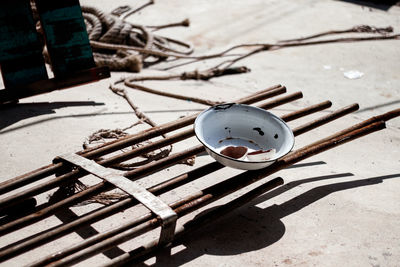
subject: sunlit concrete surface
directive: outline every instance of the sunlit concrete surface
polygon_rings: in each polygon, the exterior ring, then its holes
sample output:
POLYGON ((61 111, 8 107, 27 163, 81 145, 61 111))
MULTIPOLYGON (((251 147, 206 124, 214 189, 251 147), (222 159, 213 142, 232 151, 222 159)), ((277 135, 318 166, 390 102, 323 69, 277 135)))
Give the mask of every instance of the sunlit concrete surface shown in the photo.
MULTIPOLYGON (((312 157, 293 168, 286 169, 262 180, 257 185, 277 176, 284 178, 285 185, 261 196, 185 239, 182 244, 172 249, 173 255, 156 266, 400 266, 400 118, 388 121, 386 129, 312 157)), ((295 149, 366 119, 400 107, 400 40, 351 43, 341 43, 289 48, 259 53, 236 63, 251 68, 251 73, 216 78, 209 81, 183 81, 145 82, 147 86, 168 91, 222 101, 230 101, 276 84, 285 85, 290 93, 302 90, 304 98, 271 110, 279 115, 330 99, 334 105, 329 109, 290 123, 294 127, 353 103, 360 103, 359 111, 296 138, 295 149), (362 77, 355 79, 346 78, 344 73, 351 70, 362 72, 362 77)), ((248 1, 171 0, 159 1, 130 17, 130 21, 145 25, 158 25, 190 18, 190 28, 173 28, 158 32, 193 43, 196 55, 218 52, 237 44, 264 42, 269 43, 284 39, 297 38, 325 31, 345 29, 358 25, 365 24, 381 27, 392 26, 396 33, 400 33, 400 6, 366 6, 348 1, 309 0, 291 1, 248 1)), ((16 106, 0 110, 0 179, 4 181, 50 163, 57 155, 81 150, 84 139, 97 130, 123 128, 136 122, 137 118, 126 101, 109 90, 107 85, 118 77, 132 75, 128 73, 112 73, 111 79, 24 99, 16 106)), ((157 123, 164 123, 208 108, 203 105, 127 89, 135 104, 157 123)), ((0 266, 20 266, 81 240, 82 236, 78 232, 59 239, 55 245, 35 249, 17 258, 4 262, 0 266)), ((108 12, 119 6, 133 3, 127 0, 102 1, 96 0, 81 0, 81 5, 91 5, 108 12)), ((37 232, 62 222, 53 215, 44 221, 17 232, 14 236, 37 232)), ((211 67, 217 60, 170 70, 174 73, 211 67)), ((109 256, 100 254, 79 265, 94 266, 110 261, 109 256)), ((173 146, 175 152, 199 143, 193 138, 173 146)), ((209 180, 234 174, 238 171, 226 169, 217 174, 208 176, 209 180)), ((197 156, 195 167, 213 161, 208 155, 197 156)), ((189 167, 180 166, 169 169, 164 175, 176 175, 189 167)), ((155 67, 143 70, 141 74, 166 74, 155 67)), ((219 201, 214 205, 220 205, 240 195, 236 193, 219 201)), ((1 248, 14 237, 8 235, 0 240, 1 248)), ((175 189, 177 196, 183 197, 188 189, 175 189)), ((149 259, 142 266, 154 266, 154 259, 149 259)), ((100 232, 102 225, 93 225, 100 232)), ((144 242, 148 240, 137 239, 132 242, 144 242)), ((143 125, 129 131, 142 129, 143 125)))

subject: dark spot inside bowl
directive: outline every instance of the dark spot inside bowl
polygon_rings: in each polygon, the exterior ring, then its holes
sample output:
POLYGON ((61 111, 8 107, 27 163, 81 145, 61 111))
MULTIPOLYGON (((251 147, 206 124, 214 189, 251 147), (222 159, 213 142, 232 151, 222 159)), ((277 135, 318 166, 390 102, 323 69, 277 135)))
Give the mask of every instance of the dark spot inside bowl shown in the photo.
POLYGON ((223 155, 233 158, 237 159, 243 157, 246 153, 248 149, 247 147, 241 146, 229 146, 225 148, 220 152, 223 155))
POLYGON ((260 127, 256 127, 252 129, 256 131, 259 133, 259 135, 264 136, 264 132, 262 131, 260 127))
POLYGON ((274 136, 275 140, 276 139, 278 138, 278 134, 276 133, 274 136))

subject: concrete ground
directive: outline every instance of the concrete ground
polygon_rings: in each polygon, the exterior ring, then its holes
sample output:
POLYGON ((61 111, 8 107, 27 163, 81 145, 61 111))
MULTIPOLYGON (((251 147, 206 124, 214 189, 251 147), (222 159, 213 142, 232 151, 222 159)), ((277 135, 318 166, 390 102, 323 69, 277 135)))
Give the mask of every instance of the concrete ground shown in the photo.
MULTIPOLYGON (((285 169, 261 182, 280 175, 285 181, 285 185, 258 198, 185 239, 183 244, 173 249, 174 255, 162 266, 400 266, 400 119, 388 121, 386 130, 375 133, 306 160, 295 168, 285 169)), ((360 103, 359 111, 297 138, 295 149, 368 118, 400 107, 400 41, 396 40, 333 44, 291 48, 257 54, 238 63, 252 69, 251 73, 217 78, 210 81, 174 81, 145 83, 150 87, 216 100, 230 101, 275 84, 284 84, 290 93, 301 90, 305 98, 271 110, 277 114, 283 114, 326 100, 330 100, 334 103, 330 109, 289 124, 295 126, 352 103, 360 103), (350 70, 357 70, 364 74, 360 79, 347 79, 343 73, 350 70)), ((131 17, 131 21, 146 25, 154 25, 178 21, 188 17, 191 22, 190 28, 165 29, 164 33, 194 43, 196 55, 216 52, 240 43, 273 42, 283 39, 295 38, 335 29, 346 29, 356 25, 367 24, 382 27, 393 26, 396 33, 400 32, 400 6, 376 6, 370 7, 350 1, 307 0, 293 1, 226 1, 183 1, 160 1, 131 17)), ((107 87, 111 80, 129 73, 113 73, 111 79, 91 84, 24 99, 17 106, 0 110, 0 176, 3 181, 50 163, 56 155, 80 150, 86 137, 100 129, 125 128, 138 120, 125 100, 112 93, 107 87)), ((149 94, 129 89, 129 93, 136 105, 157 123, 164 123, 206 109, 203 105, 149 94)), ((70 234, 53 245, 33 250, 18 258, 5 262, 1 266, 19 266, 83 239, 77 234, 70 234)), ((123 0, 111 1, 81 0, 81 5, 92 5, 108 11, 133 1, 123 0)), ((60 223, 59 218, 51 217, 33 229, 21 231, 21 236, 60 223)), ((99 255, 80 265, 85 266, 96 266, 109 260, 105 255, 99 255)), ((159 175, 176 175, 194 167, 177 166, 164 171, 159 175)), ((175 152, 199 143, 193 138, 174 147, 175 152)), ((207 156, 201 156, 196 159, 196 167, 213 160, 207 156)), ((5 236, 0 242, 2 247, 19 234, 5 236)), ((238 172, 226 168, 217 174, 223 177, 238 172)), ((176 189, 176 197, 183 197, 191 188, 176 189)), ((163 71, 145 69, 142 74, 163 74, 163 71)), ((220 200, 216 205, 223 204, 239 194, 220 200)), ((199 70, 213 63, 203 63, 196 66, 199 70)), ((172 71, 193 70, 194 65, 172 71)), ((200 188, 205 184, 192 184, 193 188, 200 188)), ((143 265, 154 265, 154 261, 148 260, 143 265)), ((94 229, 102 229, 100 225, 94 225, 94 229)), ((211 175, 207 178, 211 181, 216 177, 211 175)))

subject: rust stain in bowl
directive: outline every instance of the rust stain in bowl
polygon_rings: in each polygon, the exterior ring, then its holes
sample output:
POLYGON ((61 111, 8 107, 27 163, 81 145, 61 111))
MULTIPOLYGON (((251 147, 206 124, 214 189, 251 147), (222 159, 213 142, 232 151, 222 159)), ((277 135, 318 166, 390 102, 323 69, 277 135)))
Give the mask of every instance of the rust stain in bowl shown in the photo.
POLYGON ((225 148, 220 152, 220 153, 226 156, 233 158, 238 159, 244 156, 249 148, 242 146, 229 146, 225 148))

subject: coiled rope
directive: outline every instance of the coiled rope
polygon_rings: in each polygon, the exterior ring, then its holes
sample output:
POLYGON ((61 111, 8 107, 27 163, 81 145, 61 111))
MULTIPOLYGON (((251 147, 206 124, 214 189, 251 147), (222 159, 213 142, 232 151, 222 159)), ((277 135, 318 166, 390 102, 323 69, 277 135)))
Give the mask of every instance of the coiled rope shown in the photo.
MULTIPOLYGON (((167 27, 182 26, 189 26, 189 22, 187 19, 179 23, 170 24, 159 26, 145 26, 129 22, 115 15, 105 13, 94 7, 82 6, 82 11, 92 48, 95 61, 97 66, 108 66, 110 70, 121 71, 140 72, 143 66, 148 66, 159 62, 171 56, 178 57, 188 55, 193 52, 193 48, 191 44, 175 39, 154 34, 156 30, 167 27)), ((115 11, 114 14, 120 14, 115 11)))

